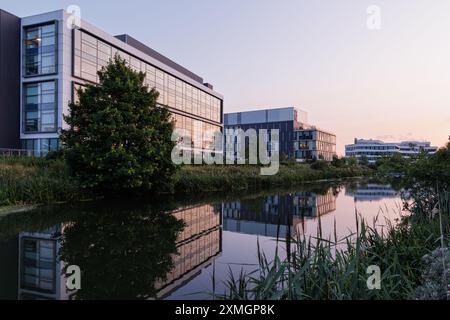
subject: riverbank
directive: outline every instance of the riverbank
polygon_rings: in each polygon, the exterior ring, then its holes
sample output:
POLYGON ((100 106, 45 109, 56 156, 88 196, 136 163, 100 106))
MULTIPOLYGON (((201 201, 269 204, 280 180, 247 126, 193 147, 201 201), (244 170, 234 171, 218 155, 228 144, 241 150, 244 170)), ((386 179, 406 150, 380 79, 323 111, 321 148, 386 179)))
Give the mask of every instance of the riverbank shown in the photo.
MULTIPOLYGON (((292 163, 281 165, 278 175, 271 176, 260 176, 260 167, 256 166, 186 166, 181 168, 174 178, 174 192, 183 195, 229 191, 239 191, 278 187, 289 187, 311 182, 325 180, 336 180, 353 177, 366 176, 373 174, 370 169, 359 166, 346 166, 338 168, 325 163, 318 166, 292 163)), ((40 158, 1 158, 0 163, 0 207, 24 205, 51 204, 61 202, 72 202, 93 199, 93 194, 80 188, 75 181, 69 174, 63 161, 59 160, 40 158)))
POLYGON ((371 170, 367 168, 359 166, 348 166, 339 168, 326 164, 317 169, 308 164, 301 164, 294 163, 281 165, 278 174, 271 176, 264 176, 260 175, 260 167, 256 166, 187 166, 182 168, 176 177, 175 191, 179 193, 216 192, 222 191, 257 190, 265 188, 298 186, 305 183, 314 182, 338 180, 346 178, 367 176, 372 174, 371 170))

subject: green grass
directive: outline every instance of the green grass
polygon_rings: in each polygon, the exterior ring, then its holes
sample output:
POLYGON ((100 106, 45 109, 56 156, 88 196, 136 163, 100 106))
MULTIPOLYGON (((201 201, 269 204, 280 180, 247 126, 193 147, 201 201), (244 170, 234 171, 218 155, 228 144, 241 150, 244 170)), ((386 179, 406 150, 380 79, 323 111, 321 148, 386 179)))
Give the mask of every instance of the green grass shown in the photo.
POLYGON ((64 163, 59 160, 50 160, 39 158, 0 158, 0 206, 10 206, 34 204, 44 204, 79 200, 83 199, 84 195, 67 173, 64 163))
POLYGON ((210 192, 235 190, 250 190, 266 188, 296 186, 308 182, 340 179, 352 177, 366 176, 372 174, 369 169, 358 166, 352 166, 341 168, 337 168, 327 164, 323 170, 313 170, 309 164, 286 164, 280 166, 279 174, 272 176, 262 176, 260 173, 260 167, 247 165, 241 166, 184 166, 176 176, 176 191, 182 193, 210 192))
MULTIPOLYGON (((185 166, 180 169, 175 178, 175 190, 177 194, 192 194, 227 191, 253 190, 257 188, 291 187, 305 182, 367 175, 369 170, 355 167, 336 168, 327 164, 323 170, 313 170, 309 165, 303 164, 281 165, 279 174, 274 176, 260 176, 260 167, 256 166, 185 166)), ((93 198, 90 194, 78 186, 76 182, 69 174, 63 160, 53 160, 42 158, 32 158, 8 157, 0 159, 0 207, 10 206, 78 201, 93 198)))

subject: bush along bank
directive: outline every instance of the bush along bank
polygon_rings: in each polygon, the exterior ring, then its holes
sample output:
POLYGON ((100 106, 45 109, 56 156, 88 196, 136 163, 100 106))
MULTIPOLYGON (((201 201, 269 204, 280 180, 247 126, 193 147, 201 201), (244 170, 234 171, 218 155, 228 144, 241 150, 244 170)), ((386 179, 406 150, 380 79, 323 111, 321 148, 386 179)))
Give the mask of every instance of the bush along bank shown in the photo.
POLYGON ((239 166, 185 166, 178 172, 175 178, 175 192, 180 193, 205 192, 214 192, 232 190, 247 190, 277 187, 289 187, 299 185, 304 183, 325 180, 334 180, 355 177, 370 176, 374 172, 367 167, 355 166, 336 167, 326 163, 319 168, 314 169, 314 165, 304 164, 289 164, 281 165, 278 174, 271 176, 263 176, 260 171, 260 167, 247 165, 239 166))
MULTIPOLYGON (((257 189, 276 187, 288 187, 311 181, 345 178, 372 174, 369 169, 357 166, 350 166, 338 168, 328 164, 319 169, 312 169, 310 165, 304 164, 290 164, 281 166, 278 174, 273 176, 261 176, 259 166, 185 166, 180 168, 173 179, 173 189, 179 194, 193 194, 224 191, 257 189)), ((0 207, 5 206, 37 204, 49 204, 59 202, 69 202, 101 198, 103 194, 90 191, 82 187, 75 178, 71 176, 63 160, 59 159, 31 158, 0 158, 0 207)))

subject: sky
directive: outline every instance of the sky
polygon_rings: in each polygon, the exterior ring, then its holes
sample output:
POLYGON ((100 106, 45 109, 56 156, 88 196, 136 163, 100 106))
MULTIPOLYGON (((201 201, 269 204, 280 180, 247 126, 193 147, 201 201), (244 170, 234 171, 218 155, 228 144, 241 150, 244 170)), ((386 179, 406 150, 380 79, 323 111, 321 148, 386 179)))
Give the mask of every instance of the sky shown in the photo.
POLYGON ((214 89, 225 96, 225 112, 232 112, 276 107, 295 106, 309 112, 309 123, 337 134, 337 152, 344 155, 344 146, 353 142, 354 138, 379 139, 387 141, 412 140, 427 140, 438 146, 443 146, 448 140, 450 131, 450 0, 281 0, 130 0, 126 1, 86 0, 0 0, 0 8, 20 16, 24 16, 66 8, 70 5, 78 5, 81 9, 82 18, 113 35, 127 33, 199 75, 214 85, 214 89), (377 6, 379 14, 367 9, 373 5, 377 6), (367 21, 375 22, 376 29, 368 27, 367 21))

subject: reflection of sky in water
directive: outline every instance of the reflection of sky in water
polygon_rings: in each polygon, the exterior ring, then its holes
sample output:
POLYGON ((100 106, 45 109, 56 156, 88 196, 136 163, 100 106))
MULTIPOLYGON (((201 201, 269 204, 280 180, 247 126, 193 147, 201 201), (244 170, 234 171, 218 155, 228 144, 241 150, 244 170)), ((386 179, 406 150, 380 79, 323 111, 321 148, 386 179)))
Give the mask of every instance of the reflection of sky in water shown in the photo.
MULTIPOLYGON (((387 185, 368 184, 355 187, 337 187, 306 192, 306 191, 252 198, 223 203, 188 206, 174 211, 173 215, 178 219, 185 221, 186 227, 178 236, 176 248, 178 255, 171 254, 175 266, 168 274, 168 279, 164 281, 157 281, 154 286, 159 292, 157 297, 168 299, 209 299, 207 292, 213 292, 213 275, 215 279, 215 289, 218 294, 224 293, 224 287, 222 282, 229 279, 230 270, 237 276, 242 269, 248 272, 257 269, 257 241, 269 260, 273 258, 277 249, 281 257, 285 256, 284 244, 276 241, 277 233, 283 240, 287 235, 311 237, 316 236, 319 224, 319 215, 324 238, 334 238, 335 227, 339 239, 343 238, 356 230, 355 219, 355 209, 370 224, 379 215, 378 228, 385 223, 384 217, 392 221, 400 217, 401 200, 399 194, 387 185)), ((61 270, 61 264, 51 265, 54 260, 49 253, 49 238, 58 239, 58 234, 50 230, 39 234, 22 231, 17 238, 7 244, 0 244, 0 285, 7 280, 5 274, 16 268, 17 276, 15 283, 21 284, 14 294, 19 297, 68 298, 63 286, 65 281, 57 272, 53 278, 51 270, 61 270), (43 294, 38 290, 43 288, 54 288, 55 292, 51 294, 43 294), (26 254, 30 259, 25 263, 23 258, 26 254), (16 256, 17 262, 11 261, 16 256)), ((0 298, 11 297, 11 292, 5 293, 0 288, 0 298)), ((14 280, 9 282, 9 287, 14 286, 14 280)), ((51 245, 59 247, 59 242, 51 245)))
MULTIPOLYGON (((274 256, 277 249, 276 238, 264 236, 276 229, 276 225, 265 225, 263 221, 237 221, 233 219, 231 223, 227 219, 224 214, 223 250, 221 255, 217 257, 212 265, 206 268, 192 281, 174 292, 168 299, 203 298, 208 298, 203 294, 190 295, 194 293, 207 291, 212 292, 212 278, 214 272, 216 279, 216 293, 221 294, 225 290, 221 281, 229 279, 230 268, 237 277, 242 269, 248 272, 255 271, 257 262, 257 240, 270 261, 274 256), (254 234, 245 234, 246 230, 254 234), (235 227, 240 223, 240 228, 235 227), (230 228, 234 231, 226 231, 230 228)), ((329 192, 324 195, 313 195, 307 200, 303 199, 303 204, 308 204, 316 207, 312 211, 321 213, 321 224, 323 236, 334 238, 335 226, 338 238, 341 239, 356 231, 355 210, 371 225, 375 218, 379 215, 377 226, 379 228, 386 224, 384 217, 392 221, 400 217, 402 202, 398 193, 383 184, 378 190, 375 185, 369 185, 372 192, 368 192, 366 186, 356 189, 357 196, 343 187, 336 196, 329 192), (359 192, 364 193, 364 201, 359 196, 359 192)), ((318 219, 313 217, 292 217, 291 234, 316 237, 319 224, 318 219)), ((285 255, 284 244, 279 244, 278 252, 283 258, 285 255)), ((289 194, 288 199, 295 199, 295 194, 289 194)), ((273 197, 265 199, 272 204, 273 197)), ((283 226, 279 230, 286 230, 287 226, 283 226)))

